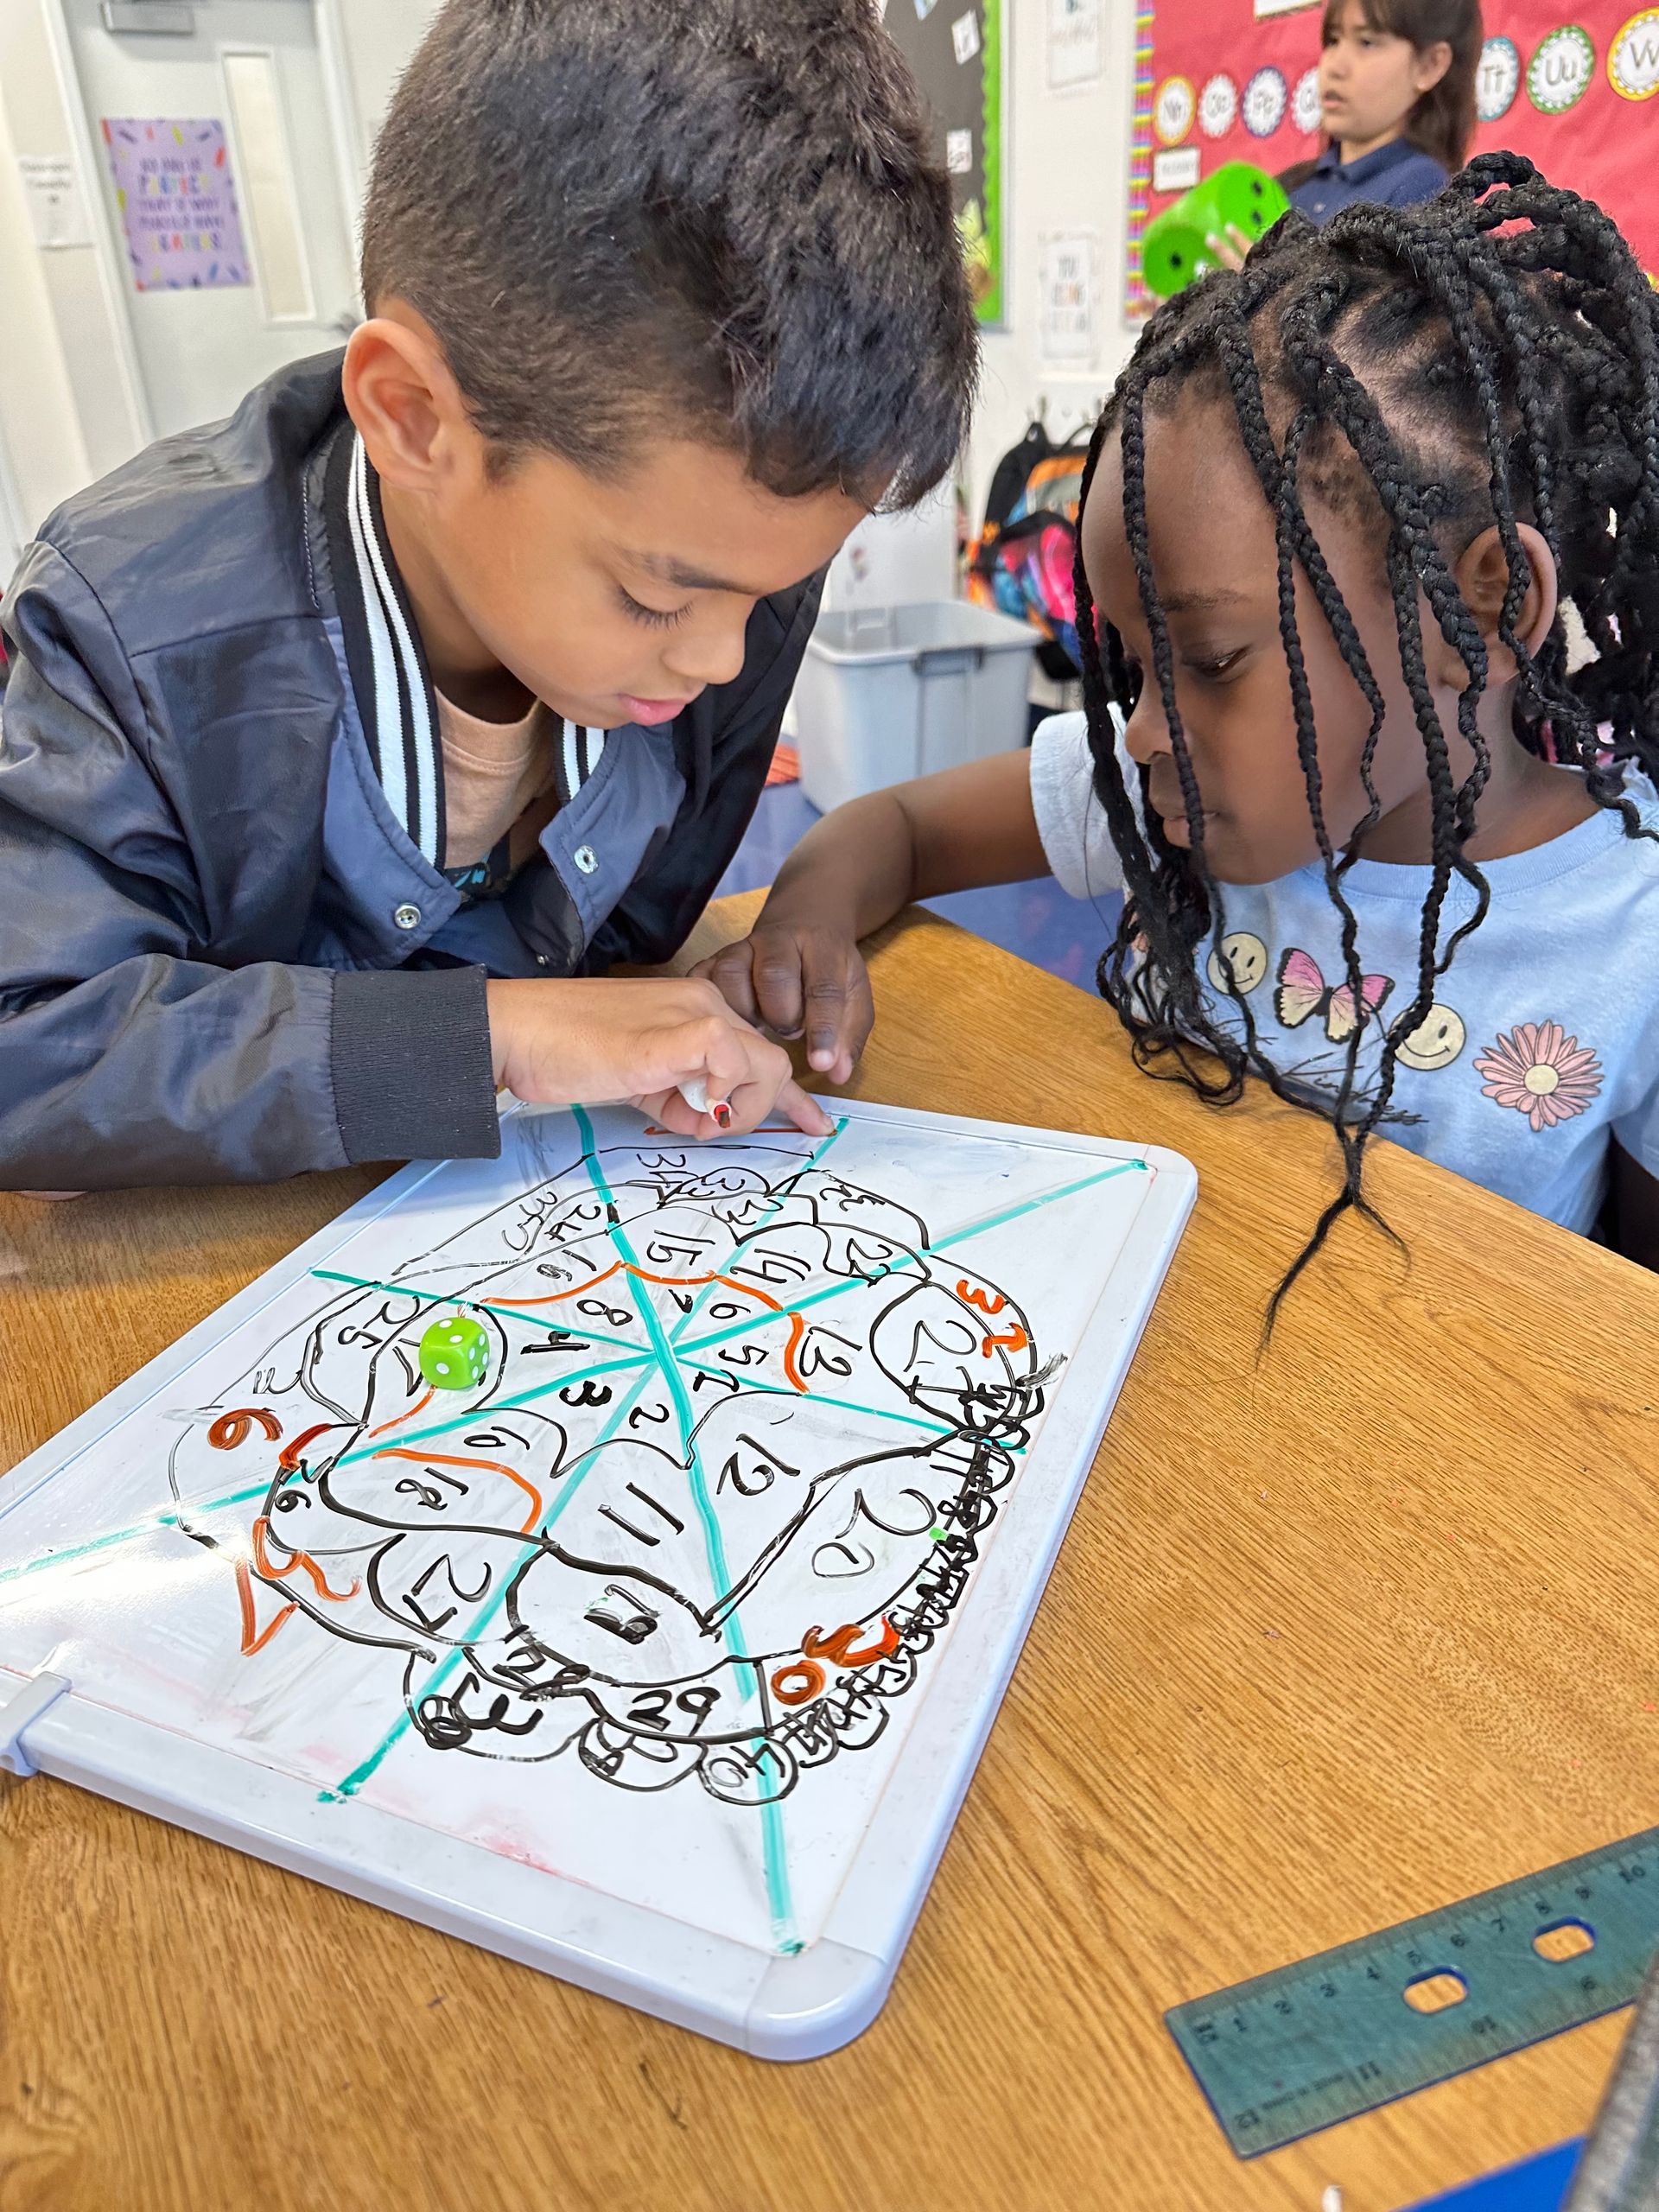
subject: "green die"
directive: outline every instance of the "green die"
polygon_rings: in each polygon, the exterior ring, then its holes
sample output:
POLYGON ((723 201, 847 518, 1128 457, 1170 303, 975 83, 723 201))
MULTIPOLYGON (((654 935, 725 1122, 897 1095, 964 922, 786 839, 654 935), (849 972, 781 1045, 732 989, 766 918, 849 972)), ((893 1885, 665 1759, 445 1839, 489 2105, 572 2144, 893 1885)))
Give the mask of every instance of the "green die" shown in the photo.
POLYGON ((421 1338, 418 1354, 420 1371, 428 1383, 437 1389, 467 1389, 481 1380, 489 1364, 490 1349, 486 1331, 476 1319, 456 1315, 431 1324, 421 1338))

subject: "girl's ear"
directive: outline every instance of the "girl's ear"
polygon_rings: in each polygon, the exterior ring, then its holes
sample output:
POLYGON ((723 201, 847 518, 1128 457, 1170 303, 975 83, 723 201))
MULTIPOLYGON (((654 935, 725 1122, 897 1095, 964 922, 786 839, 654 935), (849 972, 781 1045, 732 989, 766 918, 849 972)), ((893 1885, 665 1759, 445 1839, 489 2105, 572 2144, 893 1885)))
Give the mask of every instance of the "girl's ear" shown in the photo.
POLYGON ((1442 40, 1416 50, 1414 69, 1414 82, 1418 96, 1421 97, 1439 85, 1445 77, 1452 64, 1453 49, 1449 42, 1442 40))
MULTIPOLYGON (((1492 658, 1491 681, 1508 681, 1516 672, 1511 657, 1498 641, 1498 626, 1510 582, 1509 563, 1496 524, 1483 531, 1466 549, 1457 565, 1455 578, 1460 595, 1478 625, 1492 658)), ((1516 625, 1516 636, 1535 653, 1550 632, 1560 601, 1556 564, 1541 535, 1531 525, 1522 524, 1517 532, 1530 572, 1530 581, 1516 625)))

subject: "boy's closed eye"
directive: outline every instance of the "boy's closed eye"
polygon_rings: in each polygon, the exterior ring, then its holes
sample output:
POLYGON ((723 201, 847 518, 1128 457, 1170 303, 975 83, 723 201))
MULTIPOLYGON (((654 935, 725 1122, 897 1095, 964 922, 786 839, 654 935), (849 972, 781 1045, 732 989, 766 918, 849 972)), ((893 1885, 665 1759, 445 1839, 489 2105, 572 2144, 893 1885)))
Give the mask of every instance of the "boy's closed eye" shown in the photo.
MULTIPOLYGON (((645 581, 646 588, 660 585, 664 590, 679 594, 703 594, 740 600, 750 607, 776 586, 712 572, 700 564, 692 564, 667 555, 617 548, 614 556, 623 570, 645 581)), ((631 620, 645 628, 665 632, 681 626, 696 612, 696 598, 680 595, 666 607, 640 596, 613 566, 611 582, 622 612, 631 620)), ((810 581, 810 569, 788 588, 810 581)))
POLYGON ((687 601, 674 608, 665 609, 653 607, 639 601, 621 584, 617 585, 619 597, 625 611, 631 618, 651 628, 667 629, 677 626, 690 613, 690 602, 687 601))

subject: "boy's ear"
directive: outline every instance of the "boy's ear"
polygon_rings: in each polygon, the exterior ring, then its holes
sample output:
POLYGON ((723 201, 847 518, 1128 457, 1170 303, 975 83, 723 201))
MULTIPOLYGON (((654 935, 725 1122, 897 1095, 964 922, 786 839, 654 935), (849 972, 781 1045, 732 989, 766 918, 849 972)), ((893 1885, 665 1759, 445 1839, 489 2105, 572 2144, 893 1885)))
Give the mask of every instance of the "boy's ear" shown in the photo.
POLYGON ((464 403, 439 342, 424 319, 400 302, 392 302, 351 334, 343 369, 344 399, 376 470, 384 480, 407 491, 433 490, 472 428, 464 403))
MULTIPOLYGON (((1512 657, 1498 640, 1498 627, 1510 582, 1509 563, 1497 525, 1491 525, 1472 540, 1456 565, 1455 580, 1462 599, 1478 625, 1491 657, 1491 682, 1509 681, 1516 672, 1512 657)), ((1549 634, 1559 605, 1559 585, 1555 563, 1541 535, 1529 524, 1522 524, 1517 531, 1531 578, 1515 626, 1515 634, 1530 652, 1535 652, 1549 634)), ((1449 646, 1446 648, 1456 667, 1446 679, 1460 685, 1465 679, 1461 660, 1449 646)))

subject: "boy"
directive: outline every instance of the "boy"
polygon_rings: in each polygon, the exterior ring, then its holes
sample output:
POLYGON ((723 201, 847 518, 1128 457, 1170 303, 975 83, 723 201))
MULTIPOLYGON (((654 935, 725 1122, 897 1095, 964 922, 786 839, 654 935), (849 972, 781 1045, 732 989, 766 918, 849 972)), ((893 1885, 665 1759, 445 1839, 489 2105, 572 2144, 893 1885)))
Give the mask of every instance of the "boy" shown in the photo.
POLYGON ((367 1159, 495 1154, 497 1086, 539 1103, 628 1098, 683 1135, 715 1133, 676 1089, 700 1077, 747 1130, 778 1105, 810 1130, 828 1124, 789 1081, 788 1061, 702 981, 607 981, 610 962, 658 963, 680 944, 736 848, 761 786, 830 557, 862 512, 915 501, 950 465, 970 403, 977 349, 948 194, 903 63, 860 0, 449 0, 400 85, 378 146, 363 230, 366 321, 344 352, 279 373, 225 423, 163 442, 58 512, 29 551, 3 607, 10 666, 0 755, 0 1181, 15 1189, 272 1179, 367 1159))

